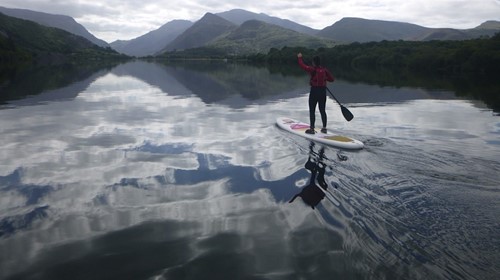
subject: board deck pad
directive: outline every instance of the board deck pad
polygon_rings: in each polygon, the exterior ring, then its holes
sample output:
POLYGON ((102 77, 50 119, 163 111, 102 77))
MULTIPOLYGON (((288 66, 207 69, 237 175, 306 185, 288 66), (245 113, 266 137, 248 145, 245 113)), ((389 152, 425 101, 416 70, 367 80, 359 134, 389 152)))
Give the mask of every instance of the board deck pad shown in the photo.
POLYGON ((309 124, 296 120, 292 118, 284 117, 280 117, 276 119, 276 124, 281 128, 287 131, 305 138, 321 143, 328 145, 346 149, 362 149, 365 145, 360 141, 347 136, 341 135, 336 134, 329 131, 326 133, 322 133, 319 129, 315 129, 316 133, 314 134, 308 134, 304 132, 309 128, 309 124))

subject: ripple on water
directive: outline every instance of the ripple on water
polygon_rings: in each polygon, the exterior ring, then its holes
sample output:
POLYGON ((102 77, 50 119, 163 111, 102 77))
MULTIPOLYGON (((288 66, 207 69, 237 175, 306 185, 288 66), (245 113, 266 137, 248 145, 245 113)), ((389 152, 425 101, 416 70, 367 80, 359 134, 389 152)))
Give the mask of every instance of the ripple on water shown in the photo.
POLYGON ((367 147, 363 153, 348 154, 348 161, 335 160, 330 151, 330 181, 337 182, 338 188, 329 190, 337 203, 330 203, 329 211, 322 215, 336 215, 346 229, 346 239, 353 243, 345 247, 349 254, 361 254, 375 265, 383 264, 381 270, 388 269, 397 275, 414 279, 437 278, 470 279, 487 279, 500 270, 500 261, 495 247, 499 244, 491 236, 500 236, 499 220, 497 216, 500 210, 497 202, 500 198, 499 185, 500 164, 494 161, 465 156, 455 152, 445 151, 428 151, 413 147, 405 147, 393 143, 386 145, 390 140, 380 138, 363 141, 367 147), (399 262, 405 262, 413 271, 401 270, 399 262))

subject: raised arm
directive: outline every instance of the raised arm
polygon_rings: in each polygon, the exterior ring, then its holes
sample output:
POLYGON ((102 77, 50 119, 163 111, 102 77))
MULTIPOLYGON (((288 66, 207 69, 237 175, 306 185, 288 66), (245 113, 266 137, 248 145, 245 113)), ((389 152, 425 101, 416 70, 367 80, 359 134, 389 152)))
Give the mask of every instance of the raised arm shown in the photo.
POLYGON ((297 54, 298 59, 298 63, 301 68, 310 73, 314 71, 314 67, 306 65, 303 61, 302 54, 300 53, 297 54))

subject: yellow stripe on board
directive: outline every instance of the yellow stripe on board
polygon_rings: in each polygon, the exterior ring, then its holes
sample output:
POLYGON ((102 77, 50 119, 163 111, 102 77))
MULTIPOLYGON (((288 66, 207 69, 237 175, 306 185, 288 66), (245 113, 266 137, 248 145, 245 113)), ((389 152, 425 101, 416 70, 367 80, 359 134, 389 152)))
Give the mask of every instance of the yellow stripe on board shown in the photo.
POLYGON ((326 139, 342 142, 350 142, 354 140, 352 139, 344 136, 340 136, 336 135, 338 136, 328 136, 323 138, 326 139))

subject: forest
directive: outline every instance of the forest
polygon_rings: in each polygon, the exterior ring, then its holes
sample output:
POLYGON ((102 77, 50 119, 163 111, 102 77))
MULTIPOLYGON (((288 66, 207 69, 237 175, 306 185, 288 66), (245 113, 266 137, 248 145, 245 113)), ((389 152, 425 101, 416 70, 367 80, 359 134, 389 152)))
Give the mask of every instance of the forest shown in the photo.
POLYGON ((285 64, 296 63, 296 54, 301 51, 310 61, 314 55, 319 55, 323 60, 323 65, 346 68, 370 70, 381 69, 403 69, 411 71, 447 74, 450 75, 457 74, 496 75, 500 74, 500 32, 490 38, 486 38, 458 41, 387 41, 363 43, 354 43, 327 48, 322 48, 315 50, 303 48, 293 48, 285 47, 280 50, 274 48, 270 50, 268 54, 249 55, 247 59, 254 62, 273 64, 285 64))

